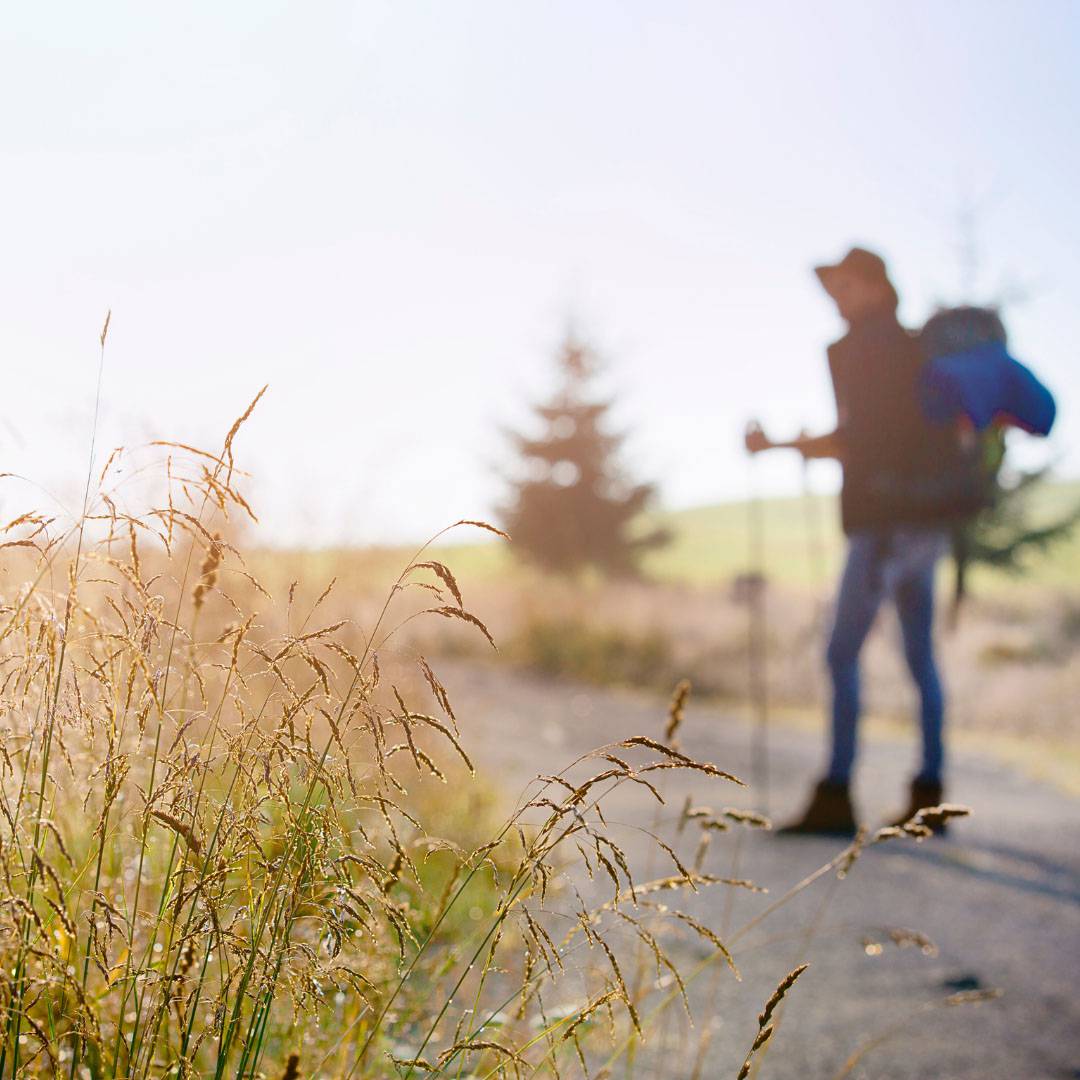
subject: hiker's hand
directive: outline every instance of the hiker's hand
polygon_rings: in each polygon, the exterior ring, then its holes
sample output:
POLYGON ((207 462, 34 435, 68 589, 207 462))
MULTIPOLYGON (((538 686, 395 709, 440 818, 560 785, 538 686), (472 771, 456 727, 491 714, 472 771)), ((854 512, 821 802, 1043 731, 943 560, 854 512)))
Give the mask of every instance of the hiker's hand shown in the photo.
POLYGON ((744 437, 745 447, 748 453, 755 454, 771 448, 773 444, 763 430, 758 422, 752 421, 747 425, 744 437))
POLYGON ((805 461, 824 459, 842 459, 843 445, 842 435, 838 430, 826 434, 815 436, 810 435, 804 431, 788 445, 799 451, 805 461))

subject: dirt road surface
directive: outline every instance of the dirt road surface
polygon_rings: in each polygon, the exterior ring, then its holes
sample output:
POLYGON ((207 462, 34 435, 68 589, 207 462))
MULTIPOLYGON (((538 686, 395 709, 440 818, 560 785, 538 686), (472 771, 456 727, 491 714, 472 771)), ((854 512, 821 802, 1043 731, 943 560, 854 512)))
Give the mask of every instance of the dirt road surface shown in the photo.
MULTIPOLYGON (((718 964, 710 964, 691 984, 694 1027, 690 1029, 677 1002, 653 1025, 629 1073, 624 1059, 612 1076, 734 1078, 757 1029, 757 1013, 779 979, 799 962, 811 964, 783 1010, 781 1024, 760 1069, 761 1079, 824 1080, 842 1075, 869 1080, 1077 1080, 1080 1069, 1080 801, 987 756, 967 750, 951 757, 948 799, 972 807, 972 818, 956 823, 948 837, 920 843, 885 843, 866 853, 843 882, 829 875, 741 939, 733 952, 745 978, 740 984, 718 964), (1001 998, 983 1004, 945 1005, 951 993, 978 989, 1003 991, 1001 998), (935 944, 933 949, 897 945, 889 932, 898 928, 917 930, 935 944)), ((539 771, 553 771, 597 744, 662 730, 665 706, 651 697, 575 685, 463 663, 442 668, 469 750, 497 771, 511 795, 539 771)), ((683 902, 683 909, 728 936, 839 850, 843 842, 824 839, 791 839, 747 831, 719 836, 702 868, 711 873, 747 877, 770 888, 768 897, 714 888, 683 902)), ((676 776, 667 783, 663 808, 637 791, 620 798, 612 820, 622 842, 642 856, 635 873, 668 873, 661 865, 649 866, 635 827, 665 826, 690 794, 697 802, 760 808, 761 795, 704 778, 676 776)), ((779 821, 797 810, 822 761, 821 735, 773 725, 769 739, 769 814, 779 821)), ((915 743, 866 739, 861 749, 856 799, 862 819, 876 826, 900 807, 915 743)), ((685 751, 748 779, 751 774, 751 726, 709 706, 690 706, 682 728, 685 751)), ((690 971, 713 951, 689 939, 674 948, 681 966, 690 971)))

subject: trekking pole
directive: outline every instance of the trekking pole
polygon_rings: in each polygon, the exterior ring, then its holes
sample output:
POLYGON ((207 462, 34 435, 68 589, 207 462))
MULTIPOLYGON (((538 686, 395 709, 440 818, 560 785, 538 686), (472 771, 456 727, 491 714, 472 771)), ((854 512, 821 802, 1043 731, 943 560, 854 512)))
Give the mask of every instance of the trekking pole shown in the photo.
POLYGON ((802 463, 802 501, 808 573, 813 596, 809 631, 805 640, 805 647, 814 650, 811 666, 810 686, 815 700, 824 701, 823 673, 821 665, 816 659, 816 652, 819 635, 823 631, 827 613, 825 596, 826 564, 825 546, 820 505, 815 498, 810 479, 810 459, 804 457, 802 463))
POLYGON ((815 591, 815 622, 821 613, 822 605, 821 589, 825 580, 826 569, 825 550, 820 507, 814 496, 810 480, 811 459, 804 457, 802 461, 802 470, 801 474, 803 513, 807 554, 807 562, 811 584, 815 591))
POLYGON ((759 810, 768 814, 769 798, 768 725, 769 719, 766 645, 767 628, 765 564, 764 547, 765 540, 764 511, 760 495, 754 455, 750 453, 748 463, 748 592, 747 643, 749 694, 754 712, 754 726, 751 744, 751 782, 759 794, 759 810))

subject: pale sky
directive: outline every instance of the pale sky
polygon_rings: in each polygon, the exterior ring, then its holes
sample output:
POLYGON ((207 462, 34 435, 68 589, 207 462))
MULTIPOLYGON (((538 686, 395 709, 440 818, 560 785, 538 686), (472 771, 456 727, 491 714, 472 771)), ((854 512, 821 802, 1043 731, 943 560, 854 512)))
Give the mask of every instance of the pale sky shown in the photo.
MULTIPOLYGON (((425 534, 456 518, 492 514, 507 461, 500 426, 525 421, 529 402, 551 387, 551 356, 570 314, 606 357, 633 469, 660 483, 664 505, 679 507, 743 496, 749 483, 740 430, 756 414, 784 434, 834 420, 822 348, 840 329, 809 268, 860 241, 886 255, 903 298, 902 314, 912 325, 965 288, 960 210, 975 208, 975 299, 1021 298, 1005 310, 1015 350, 1059 395, 1060 424, 1049 444, 1018 446, 1020 461, 1059 460, 1063 475, 1080 474, 1080 210, 1079 206, 1080 4, 1072 2, 599 2, 459 2, 259 3, 30 3, 9 8, 0 27, 3 230, 0 345, 8 375, 0 419, 0 471, 22 471, 63 496, 79 487, 85 468, 101 318, 113 308, 103 395, 102 447, 168 437, 214 445, 264 382, 271 388, 237 445, 268 540, 282 542, 388 541, 425 534)), ((784 458, 760 465, 758 480, 769 492, 798 490, 799 466, 784 458)), ((836 485, 827 465, 813 476, 820 490, 836 485)), ((27 499, 1 489, 0 512, 27 499)))

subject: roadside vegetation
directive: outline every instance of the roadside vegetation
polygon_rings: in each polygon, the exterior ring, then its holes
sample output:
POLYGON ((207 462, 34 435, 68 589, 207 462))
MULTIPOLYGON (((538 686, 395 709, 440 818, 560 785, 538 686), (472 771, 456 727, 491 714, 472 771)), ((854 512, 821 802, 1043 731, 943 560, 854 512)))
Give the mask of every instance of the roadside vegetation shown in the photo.
MULTIPOLYGON (((83 513, 66 523, 27 510, 6 523, 0 624, 2 820, 0 824, 0 1077, 140 1078, 601 1076, 634 1051, 669 1011, 688 1008, 687 986, 705 971, 736 981, 742 940, 815 882, 845 876, 866 844, 915 842, 930 833, 925 820, 859 837, 816 872, 776 899, 757 883, 704 868, 713 838, 770 823, 736 804, 744 783, 717 763, 694 760, 678 748, 686 685, 652 732, 632 733, 534 781, 515 804, 477 769, 449 695, 419 644, 432 623, 493 648, 490 630, 467 606, 454 573, 425 546, 403 562, 380 603, 346 592, 331 578, 261 580, 241 555, 239 523, 251 516, 232 449, 250 407, 213 454, 162 442, 132 456, 118 450, 89 472, 83 513), (711 804, 674 806, 629 845, 603 812, 616 793, 663 804, 664 779, 680 772, 696 777, 711 804), (745 893, 756 900, 752 916, 722 932, 684 911, 679 898, 710 889, 745 893), (685 941, 697 942, 696 959, 685 968, 685 941), (140 476, 137 491, 117 477, 140 476)), ((803 966, 779 972, 756 1029, 740 1032, 745 1077, 757 1067, 778 1027, 781 1002, 803 976, 803 966)))
MULTIPOLYGON (((449 562, 500 644, 499 653, 444 622, 411 623, 404 632, 415 648, 434 658, 512 665, 546 677, 641 689, 662 696, 682 677, 690 678, 699 697, 710 697, 733 712, 746 703, 749 692, 747 664, 751 591, 745 578, 745 562, 720 552, 716 559, 730 558, 731 575, 705 583, 652 580, 612 581, 589 575, 569 580, 514 565, 496 544, 439 548, 438 557, 449 562)), ((943 618, 939 637, 950 696, 950 722, 955 730, 1020 739, 1048 753, 1068 752, 1080 733, 1076 712, 1069 706, 1080 691, 1080 591, 1076 585, 1051 585, 1071 559, 1069 541, 1045 556, 1033 556, 1028 574, 1018 578, 978 567, 955 626, 943 618)), ((821 652, 829 613, 829 580, 813 586, 772 556, 765 593, 768 693, 774 706, 819 717, 826 704, 821 652)), ((389 567, 409 555, 399 552, 287 552, 262 550, 250 557, 261 579, 285 589, 292 580, 323 580, 337 574, 338 587, 326 603, 337 616, 378 607, 378 581, 392 577, 389 567), (337 597, 347 597, 351 606, 338 606, 337 597)), ((884 611, 865 651, 867 705, 873 716, 908 724, 913 710, 911 691, 894 639, 898 631, 892 611, 884 611)), ((940 595, 943 611, 951 598, 951 583, 945 571, 940 595)))

